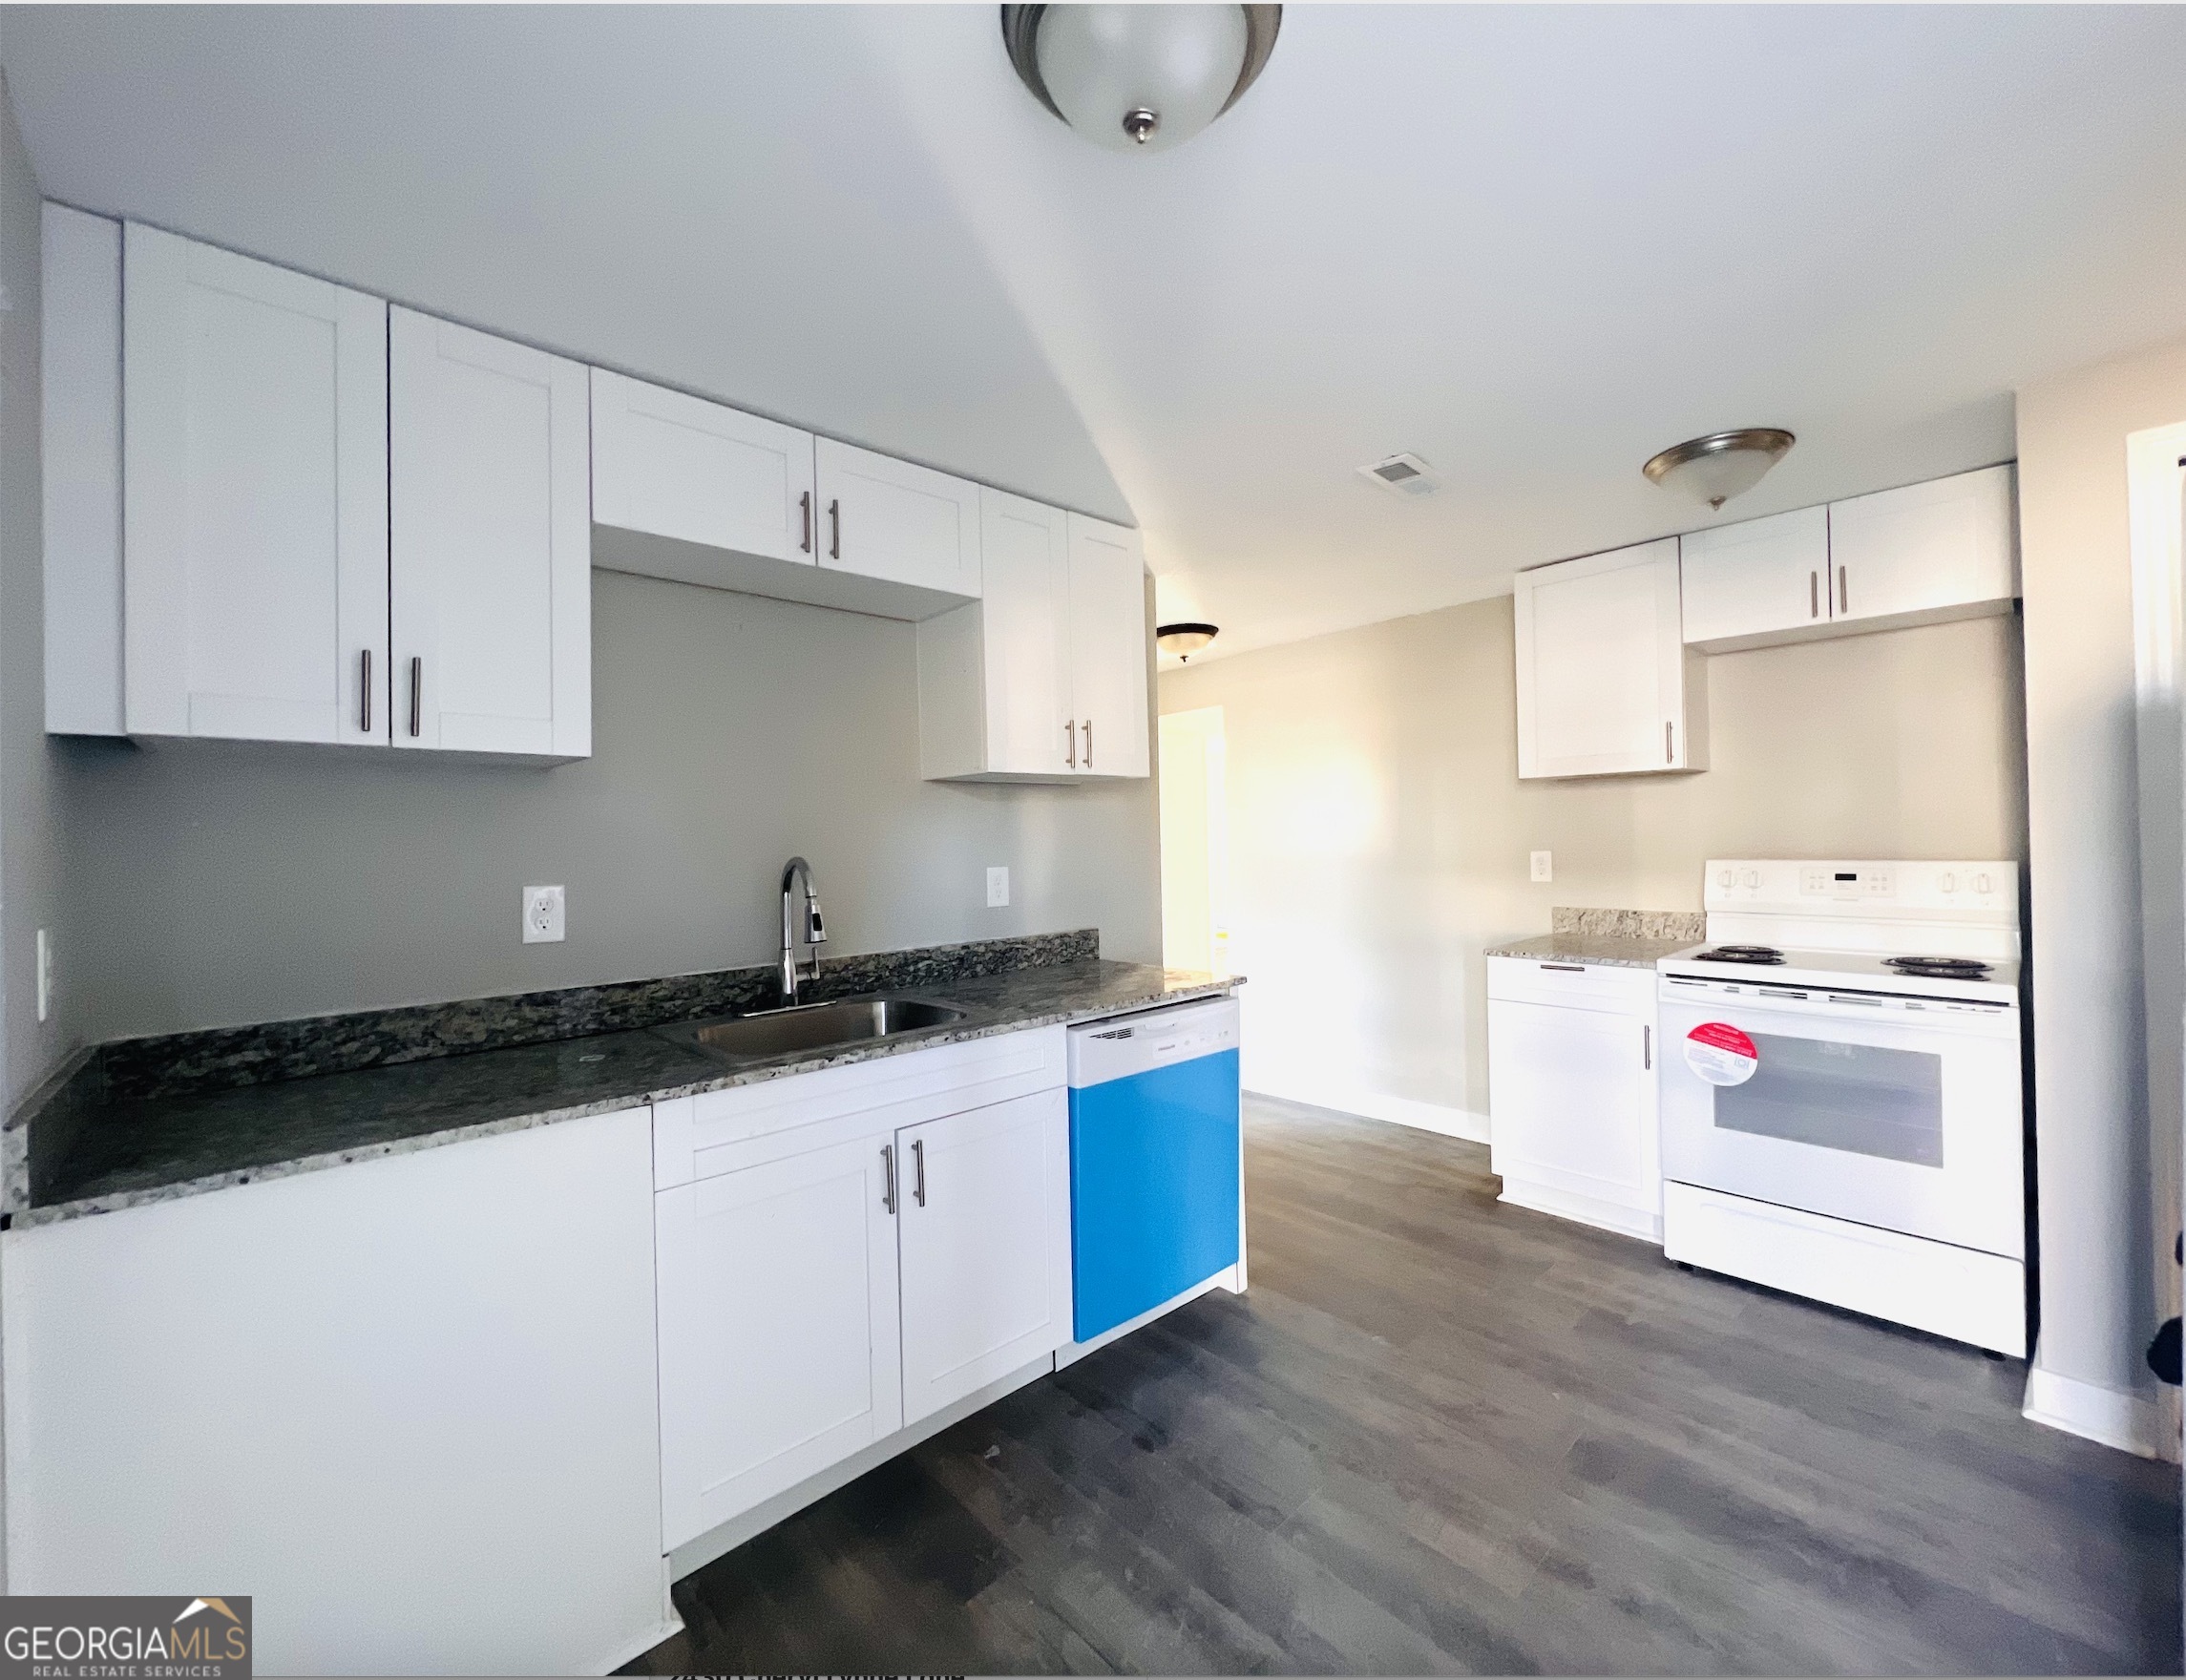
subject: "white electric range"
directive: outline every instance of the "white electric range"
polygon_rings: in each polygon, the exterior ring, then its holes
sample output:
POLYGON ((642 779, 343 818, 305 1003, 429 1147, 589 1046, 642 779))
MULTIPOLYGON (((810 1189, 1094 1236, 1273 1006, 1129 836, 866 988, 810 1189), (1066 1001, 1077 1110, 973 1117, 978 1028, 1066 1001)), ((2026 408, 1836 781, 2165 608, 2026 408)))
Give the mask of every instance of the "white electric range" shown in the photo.
POLYGON ((2026 1352, 2025 1200, 2018 868, 2014 863, 1713 860, 1707 867, 1708 942, 1658 961, 1659 1088, 1666 1253, 1674 1258, 2018 1356, 2026 1352))

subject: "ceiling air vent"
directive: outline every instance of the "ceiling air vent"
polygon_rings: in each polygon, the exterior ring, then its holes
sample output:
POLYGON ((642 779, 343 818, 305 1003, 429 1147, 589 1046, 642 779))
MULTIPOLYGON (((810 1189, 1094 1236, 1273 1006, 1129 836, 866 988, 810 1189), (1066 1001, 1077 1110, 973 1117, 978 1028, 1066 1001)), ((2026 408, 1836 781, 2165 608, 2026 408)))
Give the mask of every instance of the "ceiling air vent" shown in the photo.
POLYGON ((1423 496, 1431 494, 1440 486, 1440 477, 1422 458, 1403 452, 1356 470, 1368 481, 1396 494, 1410 496, 1423 496))

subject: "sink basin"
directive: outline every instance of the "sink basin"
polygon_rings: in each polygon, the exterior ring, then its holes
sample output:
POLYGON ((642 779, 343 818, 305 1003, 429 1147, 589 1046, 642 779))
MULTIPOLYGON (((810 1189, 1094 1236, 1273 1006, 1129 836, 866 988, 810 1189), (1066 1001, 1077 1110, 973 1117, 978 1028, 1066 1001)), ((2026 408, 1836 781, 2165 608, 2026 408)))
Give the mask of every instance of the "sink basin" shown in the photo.
POLYGON ((920 999, 871 998, 798 1006, 717 1021, 695 1023, 676 1030, 676 1035, 713 1054, 735 1060, 756 1059, 918 1032, 951 1024, 967 1017, 964 1009, 920 999))

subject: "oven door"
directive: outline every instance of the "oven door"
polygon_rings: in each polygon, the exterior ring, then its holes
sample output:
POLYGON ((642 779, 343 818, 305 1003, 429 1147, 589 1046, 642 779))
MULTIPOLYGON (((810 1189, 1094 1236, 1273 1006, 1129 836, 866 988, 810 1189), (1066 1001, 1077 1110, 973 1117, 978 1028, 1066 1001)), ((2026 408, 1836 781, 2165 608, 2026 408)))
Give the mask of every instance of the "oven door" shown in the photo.
POLYGON ((1939 1001, 1806 994, 1797 998, 1729 993, 1713 983, 1665 978, 1660 992, 1660 1127, 1665 1178, 2017 1259, 2024 1258, 2024 1160, 2018 1010, 2010 1006, 1948 1006, 1939 1001), (1707 1048, 1728 1035, 1689 1036, 1713 1022, 1748 1035, 1755 1049, 1750 1077, 1737 1083, 1712 1082, 1698 1068, 1734 1079, 1744 1063, 1707 1048))

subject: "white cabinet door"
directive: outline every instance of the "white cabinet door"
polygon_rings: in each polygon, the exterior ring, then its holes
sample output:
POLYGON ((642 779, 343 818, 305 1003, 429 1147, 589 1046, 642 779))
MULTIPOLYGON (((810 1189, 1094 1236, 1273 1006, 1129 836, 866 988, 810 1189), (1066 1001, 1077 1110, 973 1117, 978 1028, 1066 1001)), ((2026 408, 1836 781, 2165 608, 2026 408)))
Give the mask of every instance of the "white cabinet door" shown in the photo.
POLYGON ((1078 726, 1078 769, 1098 777, 1144 777, 1149 774, 1146 636, 1144 569, 1138 533, 1073 513, 1068 516, 1071 591, 1072 708, 1078 726))
POLYGON ((1072 734, 1072 567, 1066 516, 1061 511, 986 488, 980 492, 983 594, 978 606, 961 610, 979 615, 984 694, 984 769, 1004 772, 1063 772, 1075 753, 1072 734))
POLYGON ((1673 537, 1520 573, 1514 582, 1519 774, 1523 779, 1700 768, 1705 764, 1703 682, 1690 680, 1682 639, 1677 539, 1673 537))
POLYGON ((385 742, 385 707, 365 711, 367 661, 378 680, 387 668, 388 487, 387 307, 381 300, 130 222, 125 228, 123 295, 123 500, 125 714, 130 734, 340 743, 385 742))
POLYGON ((1492 998, 1488 1006, 1491 1158, 1506 1200, 1644 1237, 1659 1238, 1659 1150, 1653 1092, 1652 1016, 1492 998))
POLYGON ((570 759, 590 753, 590 499, 586 370, 579 364, 397 307, 390 323, 391 696, 396 746, 570 759))
POLYGON ((808 565, 816 559, 813 491, 813 438, 809 432, 595 368, 591 372, 593 519, 599 524, 751 556, 808 565))
POLYGON ((963 479, 821 437, 815 442, 816 494, 824 516, 819 556, 822 567, 974 598, 981 594, 979 487, 963 479))
POLYGON ((663 1550, 673 1548, 830 1465, 901 1425, 896 1234, 882 1150, 893 1141, 885 1132, 661 1191, 656 1198, 660 1338, 663 1550))
POLYGON ((202 1580, 255 1598, 258 1668, 268 1674, 603 1673, 663 1633, 659 1511, 650 1124, 642 1106, 1 1234, 10 1589, 29 1594, 165 1593, 202 1580))
POLYGON ((1726 651, 1782 640, 1788 632, 1827 630, 1832 613, 1828 509, 1819 506, 1688 535, 1680 538, 1683 640, 1706 651, 1726 651))
POLYGON ((913 1422, 1068 1342, 1072 1320, 1067 1100, 1060 1088, 934 1121, 897 1133, 902 1167, 901 1236, 904 1421, 913 1422))
POLYGON ((2004 611, 2017 593, 2013 469, 2006 465, 1829 504, 1830 541, 1837 591, 1836 617, 1840 623, 1885 620, 1910 624, 2004 611))

